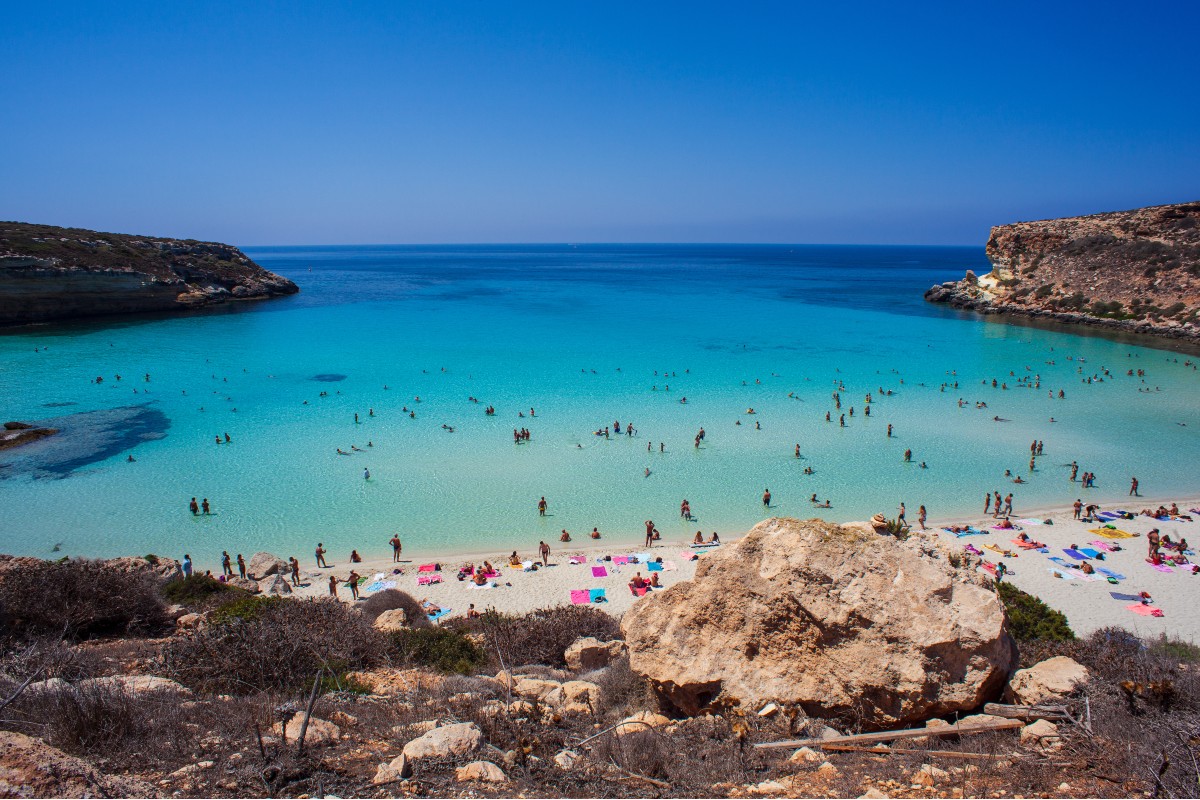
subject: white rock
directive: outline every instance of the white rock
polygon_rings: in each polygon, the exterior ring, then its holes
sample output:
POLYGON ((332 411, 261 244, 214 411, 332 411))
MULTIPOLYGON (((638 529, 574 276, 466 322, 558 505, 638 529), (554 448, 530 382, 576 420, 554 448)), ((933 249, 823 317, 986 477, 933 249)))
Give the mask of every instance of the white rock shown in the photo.
POLYGON ((1073 693, 1078 685, 1087 682, 1089 675, 1087 668, 1070 658, 1063 656, 1057 656, 1035 664, 1030 668, 1019 670, 1014 674, 1009 682, 1007 695, 1016 703, 1030 705, 1063 699, 1073 693))
POLYGON ((476 750, 485 743, 481 730, 473 723, 457 723, 433 729, 406 744, 403 749, 403 755, 413 761, 425 758, 439 758, 465 755, 476 750))
POLYGON ((493 783, 503 783, 508 781, 504 772, 494 763, 487 761, 476 761, 456 769, 456 781, 465 782, 475 781, 493 783))

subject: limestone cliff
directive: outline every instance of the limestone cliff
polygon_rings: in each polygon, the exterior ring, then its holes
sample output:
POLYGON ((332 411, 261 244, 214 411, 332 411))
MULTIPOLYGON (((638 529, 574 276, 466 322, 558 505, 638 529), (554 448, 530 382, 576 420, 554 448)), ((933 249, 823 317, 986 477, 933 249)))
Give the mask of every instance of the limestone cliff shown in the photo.
POLYGON ((1200 340, 1200 201, 1087 216, 994 226, 985 250, 994 270, 978 279, 971 272, 962 280, 932 287, 924 296, 929 300, 986 313, 1007 313, 1184 339, 1200 340))
POLYGON ((258 299, 297 293, 298 288, 293 282, 261 268, 237 248, 219 243, 126 235, 14 222, 0 222, 0 326, 89 316, 189 309, 240 299, 258 299))

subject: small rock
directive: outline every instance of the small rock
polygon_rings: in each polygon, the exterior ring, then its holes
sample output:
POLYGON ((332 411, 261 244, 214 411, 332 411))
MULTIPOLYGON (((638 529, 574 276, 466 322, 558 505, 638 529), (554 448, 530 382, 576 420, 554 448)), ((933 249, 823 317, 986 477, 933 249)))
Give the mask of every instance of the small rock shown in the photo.
POLYGON ((407 613, 402 609, 397 608, 382 612, 374 621, 373 626, 377 629, 385 632, 389 632, 403 630, 409 628, 407 613))
POLYGON ((331 721, 343 727, 352 727, 358 724, 358 720, 355 716, 340 710, 338 710, 329 715, 331 721))
MULTIPOLYGON (((341 738, 341 730, 335 723, 314 717, 309 719, 307 728, 305 732, 305 746, 316 746, 330 744, 341 738)), ((276 734, 282 735, 290 742, 298 741, 304 721, 304 714, 296 714, 288 722, 286 728, 280 723, 276 723, 272 729, 276 734)))
POLYGON ((503 783, 508 781, 504 772, 494 763, 487 761, 474 761, 456 770, 456 780, 460 782, 478 781, 492 783, 503 783))
POLYGON ((195 613, 188 613, 179 617, 176 621, 177 627, 186 629, 198 627, 202 619, 202 615, 195 613))
POLYGON ((550 693, 561 688, 561 684, 555 681, 530 678, 518 678, 513 687, 513 693, 521 697, 545 701, 550 693))
POLYGON ((175 778, 188 778, 194 776, 204 770, 210 769, 215 766, 215 762, 210 760, 206 760, 192 764, 186 765, 172 772, 171 776, 175 778))
POLYGON ((792 754, 788 760, 794 763, 815 763, 823 760, 822 755, 808 747, 801 747, 792 754))
POLYGON ((440 758, 466 755, 483 745, 484 741, 482 733, 474 723, 458 723, 436 728, 409 742, 403 747, 403 754, 411 760, 418 760, 424 758, 440 758))
POLYGON ((284 596, 292 594, 292 588, 288 581, 283 578, 279 573, 273 576, 263 580, 258 583, 259 590, 264 594, 270 596, 284 596))
POLYGON ((1025 726, 1020 729, 1020 743, 1025 746, 1035 747, 1042 750, 1055 750, 1062 746, 1061 739, 1056 725, 1048 720, 1038 720, 1025 726))
POLYGON ((757 796, 770 796, 788 793, 788 788, 778 781, 771 780, 767 780, 751 786, 747 787, 747 793, 757 796))
POLYGON ((628 717, 616 726, 614 730, 615 735, 619 736, 646 731, 651 728, 663 727, 670 724, 670 719, 660 714, 643 711, 628 717))
POLYGON ((815 774, 825 779, 830 779, 840 774, 840 772, 836 766, 829 762, 825 761, 819 765, 815 771, 815 774))
POLYGON ((859 796, 858 800, 890 800, 890 795, 874 787, 869 787, 863 794, 859 796))
POLYGON ((915 772, 911 778, 913 785, 924 787, 932 787, 939 781, 949 778, 949 774, 945 771, 930 764, 923 764, 920 769, 915 772))
POLYGON ((564 770, 568 771, 574 768, 581 758, 580 754, 574 750, 564 749, 555 755, 553 760, 556 766, 564 770))
POLYGON ((774 703, 768 703, 758 712, 758 716, 763 717, 770 717, 779 712, 779 708, 778 705, 774 703))
POLYGON ((1077 686, 1088 681, 1089 675, 1087 668, 1070 658, 1063 656, 1057 656, 1038 663, 1027 669, 1018 670, 1010 680, 1006 692, 1007 697, 1016 703, 1032 705, 1049 701, 1060 700, 1074 692, 1077 686))

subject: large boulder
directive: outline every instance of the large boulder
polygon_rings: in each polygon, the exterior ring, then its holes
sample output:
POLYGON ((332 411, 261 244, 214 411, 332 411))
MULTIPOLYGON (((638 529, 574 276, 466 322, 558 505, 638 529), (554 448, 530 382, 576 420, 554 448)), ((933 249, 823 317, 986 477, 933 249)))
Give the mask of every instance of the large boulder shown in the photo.
POLYGON ((484 743, 482 732, 474 723, 457 723, 433 729, 406 744, 401 753, 410 761, 418 761, 425 758, 439 758, 456 757, 468 754, 480 748, 484 743))
POLYGON ((567 665, 570 669, 578 671, 588 671, 602 668, 608 666, 627 652, 627 648, 624 642, 619 640, 604 642, 592 637, 583 637, 576 640, 565 650, 564 657, 567 665))
POLYGON ((704 557, 693 580, 650 595, 626 613, 621 623, 633 670, 647 677, 666 700, 686 714, 696 714, 710 706, 737 703, 744 708, 759 708, 768 701, 798 707, 813 716, 852 715, 870 729, 905 724, 976 707, 998 695, 1016 660, 1016 648, 1005 628, 1005 615, 995 592, 966 565, 956 568, 935 543, 914 536, 905 541, 876 535, 865 525, 840 526, 817 520, 770 519, 756 526, 742 539, 704 557))
POLYGON ((258 552, 251 557, 247 565, 247 573, 255 579, 260 580, 272 575, 287 575, 290 571, 290 565, 286 560, 268 552, 258 552))
POLYGON ((284 579, 281 573, 275 573, 272 577, 259 581, 258 586, 262 593, 269 596, 286 596, 292 594, 292 588, 288 581, 284 579))
POLYGON ((0 731, 0 797, 76 798, 85 797, 117 797, 140 798, 159 796, 153 787, 138 780, 101 773, 92 765, 35 739, 16 732, 0 731))
POLYGON ((385 632, 391 632, 408 629, 409 627, 407 614, 404 609, 397 608, 388 610, 383 612, 374 620, 373 625, 376 629, 385 632))
POLYGON ((1057 656, 1038 663, 1031 667, 1017 671, 1009 681, 1007 694, 1015 703, 1030 705, 1063 699, 1074 692, 1077 686, 1086 682, 1090 674, 1087 668, 1067 656, 1057 656))

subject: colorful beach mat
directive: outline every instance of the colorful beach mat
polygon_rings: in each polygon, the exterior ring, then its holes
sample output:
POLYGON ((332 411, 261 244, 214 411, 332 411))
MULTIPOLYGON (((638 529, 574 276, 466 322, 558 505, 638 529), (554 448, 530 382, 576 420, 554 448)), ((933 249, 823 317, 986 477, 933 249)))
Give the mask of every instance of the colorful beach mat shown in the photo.
POLYGON ((1112 539, 1118 539, 1135 538, 1135 534, 1130 533, 1116 528, 1098 528, 1096 529, 1089 529, 1089 533, 1112 539))
POLYGON ((1161 609, 1137 603, 1133 603, 1125 607, 1129 610, 1142 616, 1155 617, 1164 617, 1165 615, 1161 609))
POLYGON ((597 578, 604 577, 608 575, 607 569, 603 566, 592 566, 592 575, 597 578))

